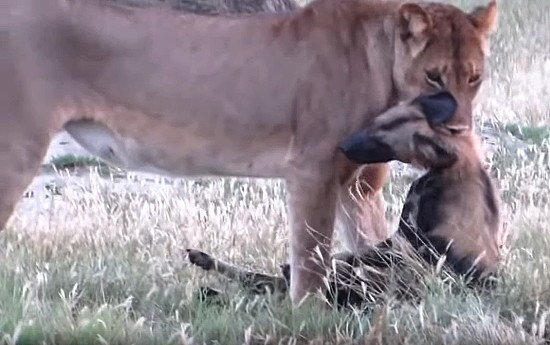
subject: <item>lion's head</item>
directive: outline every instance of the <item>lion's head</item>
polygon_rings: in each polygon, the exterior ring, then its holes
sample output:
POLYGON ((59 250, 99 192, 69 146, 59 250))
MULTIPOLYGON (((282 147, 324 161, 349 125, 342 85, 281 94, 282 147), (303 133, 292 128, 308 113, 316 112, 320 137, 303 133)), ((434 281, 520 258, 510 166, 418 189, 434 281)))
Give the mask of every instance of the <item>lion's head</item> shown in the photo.
POLYGON ((486 7, 479 7, 468 13, 450 5, 438 3, 402 3, 397 12, 394 42, 394 56, 393 79, 400 99, 408 99, 424 93, 444 89, 449 91, 458 102, 456 114, 447 124, 449 128, 458 131, 472 128, 472 104, 483 80, 485 69, 485 59, 488 54, 489 36, 496 26, 497 18, 496 2, 492 0, 486 7))

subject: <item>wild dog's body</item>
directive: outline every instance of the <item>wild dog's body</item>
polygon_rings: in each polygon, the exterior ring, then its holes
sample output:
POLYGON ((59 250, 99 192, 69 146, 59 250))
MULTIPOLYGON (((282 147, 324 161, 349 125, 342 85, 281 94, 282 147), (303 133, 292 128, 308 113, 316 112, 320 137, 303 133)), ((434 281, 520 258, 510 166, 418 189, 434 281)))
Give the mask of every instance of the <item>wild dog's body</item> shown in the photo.
MULTIPOLYGON (((474 271, 475 278, 496 270, 500 260, 500 249, 502 238, 502 230, 499 211, 499 197, 496 192, 492 180, 484 166, 484 157, 481 151, 478 137, 472 132, 455 134, 440 126, 427 126, 427 121, 418 115, 402 116, 402 109, 398 106, 375 119, 368 129, 351 136, 341 143, 341 147, 346 156, 354 162, 364 164, 386 162, 394 159, 428 169, 427 173, 412 183, 401 214, 398 232, 405 237, 415 250, 419 252, 431 263, 435 263, 439 255, 446 254, 446 261, 458 274, 466 274, 475 262, 477 267, 474 271), (426 249, 426 244, 432 245, 438 255, 426 249)), ((444 93, 438 98, 432 95, 429 107, 424 106, 425 116, 433 119, 443 115, 451 109, 449 98, 444 93)))
MULTIPOLYGON (((473 133, 453 135, 443 128, 430 127, 422 114, 417 109, 414 101, 412 105, 402 105, 394 107, 378 117, 367 131, 353 135, 344 140, 341 147, 348 158, 358 163, 379 163, 395 159, 429 169, 427 173, 412 183, 404 204, 397 233, 411 245, 412 249, 430 264, 436 265, 441 256, 445 254, 445 263, 457 274, 470 276, 475 283, 483 282, 489 276, 497 272, 501 258, 500 251, 503 239, 499 215, 499 198, 488 173, 484 168, 482 155, 478 150, 478 138, 473 133)), ((367 293, 377 294, 383 290, 385 276, 371 272, 364 280, 341 262, 354 266, 362 264, 381 270, 400 262, 398 255, 392 250, 394 239, 390 238, 373 249, 365 250, 361 253, 340 253, 335 255, 337 269, 336 277, 343 278, 349 283, 332 282, 329 293, 339 290, 338 304, 360 304, 367 298, 358 285, 365 284, 367 293)), ((231 272, 232 278, 239 277, 239 268, 218 261, 199 251, 188 250, 191 262, 207 270, 213 269, 223 274, 231 272)), ((281 281, 293 280, 287 273, 284 278, 247 273, 247 277, 256 279, 256 285, 265 289, 282 286, 281 281)), ((438 103, 427 104, 424 109, 432 109, 433 118, 439 116, 435 113, 440 109, 438 103)), ((445 112, 452 115, 454 110, 445 112)), ((443 102, 448 103, 444 96, 443 102)))
POLYGON ((279 13, 298 9, 299 5, 292 0, 221 0, 223 1, 215 0, 210 1, 200 0, 171 0, 167 1, 159 0, 109 0, 117 3, 137 7, 141 7, 165 5, 175 9, 190 13, 194 13, 204 15, 218 15, 252 13, 279 13))
POLYGON ((451 168, 430 170, 411 185, 404 205, 398 230, 412 245, 415 250, 421 252, 428 261, 435 263, 439 255, 445 254, 447 263, 456 272, 460 274, 471 273, 474 279, 496 272, 501 258, 502 237, 499 210, 499 199, 490 176, 483 165, 483 158, 476 152, 478 138, 472 134, 462 137, 456 137, 449 141, 451 149, 455 151, 458 160, 451 168), (429 250, 426 244, 431 244, 434 250, 429 250))
MULTIPOLYGON (((63 127, 93 153, 122 167, 176 176, 219 175, 282 177, 288 182, 291 229, 292 298, 296 302, 321 284, 323 268, 311 256, 318 245, 324 260, 329 254, 338 197, 346 208, 350 207, 347 190, 357 167, 338 155, 337 144, 340 139, 366 124, 395 101, 438 87, 447 87, 460 99, 458 112, 449 125, 467 127, 471 124, 471 103, 479 86, 487 36, 495 22, 495 3, 468 14, 448 5, 400 5, 395 2, 318 0, 293 13, 232 18, 185 15, 162 9, 132 9, 102 4, 95 1, 11 0, 0 34, 0 93, 2 124, 0 131, 0 229, 4 226, 17 200, 36 172, 52 136, 63 127), (426 70, 441 69, 435 77, 426 70)), ((373 176, 373 181, 384 180, 386 167, 367 168, 363 176, 373 176)), ((355 233, 363 229, 349 222, 345 229, 355 233)), ((357 209, 347 209, 341 214, 350 213, 354 217, 357 209)), ((385 225, 382 217, 375 224, 385 225)))

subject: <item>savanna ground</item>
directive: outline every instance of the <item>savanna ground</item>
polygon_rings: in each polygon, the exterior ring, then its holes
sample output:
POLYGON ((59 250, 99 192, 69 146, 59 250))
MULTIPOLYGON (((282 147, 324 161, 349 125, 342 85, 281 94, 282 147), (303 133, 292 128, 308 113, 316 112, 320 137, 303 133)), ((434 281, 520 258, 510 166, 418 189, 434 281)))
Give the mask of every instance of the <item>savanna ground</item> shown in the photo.
MULTIPOLYGON (((550 242, 549 218, 550 176, 549 150, 550 142, 550 0, 507 0, 499 2, 500 24, 492 45, 489 80, 483 90, 478 111, 481 115, 479 126, 488 144, 493 176, 497 179, 504 201, 503 209, 506 225, 511 232, 511 242, 504 271, 498 289, 488 294, 480 294, 460 288, 462 282, 449 275, 430 273, 419 285, 424 297, 419 304, 396 303, 390 299, 372 312, 325 310, 310 305, 291 313, 289 300, 270 301, 266 298, 253 298, 187 264, 185 247, 201 248, 233 262, 274 274, 287 257, 287 237, 284 183, 276 180, 234 179, 194 179, 146 181, 142 178, 115 170, 117 177, 103 178, 109 168, 103 165, 72 177, 65 171, 46 175, 64 183, 56 188, 44 189, 35 185, 21 201, 5 232, 0 237, 0 330, 2 342, 22 344, 180 344, 200 343, 221 344, 329 343, 440 344, 541 344, 550 332, 550 242), (205 282, 235 291, 235 296, 219 306, 196 300, 197 287, 205 282)), ((387 185, 388 216, 395 220, 414 172, 396 164, 391 185, 387 185)), ((454 3, 471 8, 482 0, 461 0, 454 3)), ((70 157, 53 159, 57 167, 70 165, 70 157)), ((95 163, 88 159, 75 159, 80 163, 95 163)))

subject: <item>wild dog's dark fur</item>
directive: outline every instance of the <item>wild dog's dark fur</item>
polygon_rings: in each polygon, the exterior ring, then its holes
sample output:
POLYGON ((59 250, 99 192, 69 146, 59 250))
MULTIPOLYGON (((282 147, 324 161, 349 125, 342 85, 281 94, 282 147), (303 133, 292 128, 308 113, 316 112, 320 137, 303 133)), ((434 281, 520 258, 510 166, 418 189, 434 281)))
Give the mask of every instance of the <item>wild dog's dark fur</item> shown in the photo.
MULTIPOLYGON (((398 232, 412 245, 413 249, 431 264, 435 264, 442 254, 446 256, 445 261, 452 270, 461 275, 469 275, 473 281, 478 281, 496 271, 499 265, 502 236, 499 209, 499 199, 492 181, 484 166, 483 156, 480 150, 478 137, 472 133, 452 134, 444 128, 434 126, 430 127, 426 121, 419 121, 417 117, 411 115, 407 120, 397 112, 391 117, 391 111, 379 117, 368 130, 350 137, 342 143, 342 149, 348 158, 358 163, 367 163, 395 159, 428 169, 427 173, 411 184, 402 212, 398 232)), ((425 116, 437 116, 437 112, 430 114, 442 106, 438 105, 435 109, 424 108, 425 116)), ((440 97, 443 106, 446 102, 446 97, 440 97)), ((386 244, 391 247, 391 238, 386 244)))
MULTIPOLYGON (((435 95, 420 97, 408 104, 398 105, 378 117, 369 129, 344 140, 341 145, 342 152, 352 161, 363 164, 398 160, 428 169, 427 173, 412 183, 403 208, 397 234, 408 242, 416 253, 430 264, 435 265, 444 255, 445 264, 458 275, 468 275, 473 283, 482 283, 498 270, 502 237, 499 210, 499 198, 490 177, 485 169, 475 133, 456 134, 433 124, 453 115, 455 106, 452 96, 444 92, 435 95)), ((327 298, 339 305, 360 304, 386 290, 387 276, 376 272, 393 266, 401 261, 393 249, 394 239, 390 238, 371 250, 359 254, 341 253, 333 257, 336 269, 328 280, 327 298), (375 269, 363 279, 352 268, 365 265, 375 269), (357 289, 362 284, 364 289, 357 289)), ((215 259, 205 253, 195 250, 188 250, 190 262, 207 270, 214 270, 237 280, 247 287, 253 287, 255 292, 274 291, 286 292, 287 285, 291 278, 287 266, 282 265, 283 277, 272 276, 246 271, 215 259)))
POLYGON ((161 0, 108 0, 117 3, 137 7, 160 6, 164 5, 174 9, 196 14, 205 15, 232 15, 256 13, 276 13, 292 11, 299 8, 298 4, 292 0, 169 0, 165 1, 161 0))
MULTIPOLYGON (((327 277, 327 288, 325 292, 326 300, 338 306, 359 305, 368 301, 375 302, 387 289, 388 276, 386 271, 396 261, 389 247, 384 249, 382 245, 374 250, 364 253, 360 256, 345 252, 339 253, 333 256, 334 269, 327 277), (368 264, 371 269, 368 273, 368 280, 356 273, 354 269, 364 263, 368 264)), ((207 271, 214 271, 236 281, 248 291, 254 294, 283 294, 287 292, 290 282, 290 266, 286 264, 280 265, 282 276, 278 276, 249 271, 215 258, 208 254, 195 249, 187 249, 188 256, 191 263, 207 271)), ((209 287, 202 287, 200 293, 201 297, 206 298, 218 295, 222 292, 209 287)))

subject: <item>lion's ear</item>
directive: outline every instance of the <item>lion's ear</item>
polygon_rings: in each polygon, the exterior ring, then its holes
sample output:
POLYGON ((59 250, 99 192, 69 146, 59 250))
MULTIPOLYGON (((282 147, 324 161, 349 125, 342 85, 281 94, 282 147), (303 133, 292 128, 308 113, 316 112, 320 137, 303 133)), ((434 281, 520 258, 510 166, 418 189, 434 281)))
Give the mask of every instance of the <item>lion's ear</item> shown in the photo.
POLYGON ((487 6, 483 7, 478 7, 470 13, 470 18, 472 22, 482 35, 488 36, 496 29, 498 16, 497 9, 496 0, 491 0, 487 6))
POLYGON ((398 10, 399 20, 400 35, 403 42, 409 46, 412 56, 415 56, 423 50, 429 38, 433 23, 431 18, 427 12, 419 5, 414 3, 403 3, 398 10))

